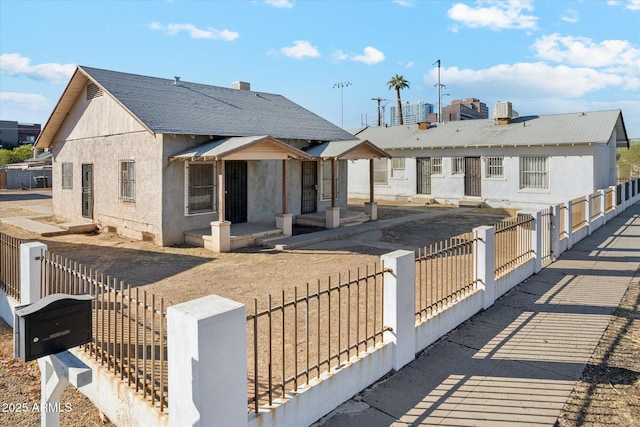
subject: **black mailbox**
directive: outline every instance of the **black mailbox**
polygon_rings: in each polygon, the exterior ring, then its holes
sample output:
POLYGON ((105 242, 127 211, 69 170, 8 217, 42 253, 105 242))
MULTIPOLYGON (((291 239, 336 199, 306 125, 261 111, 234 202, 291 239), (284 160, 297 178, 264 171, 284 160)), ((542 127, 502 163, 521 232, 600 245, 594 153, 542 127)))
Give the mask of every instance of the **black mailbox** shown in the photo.
POLYGON ((16 356, 25 361, 33 360, 46 355, 55 354, 73 347, 90 342, 92 338, 92 317, 91 302, 95 297, 88 295, 52 294, 30 305, 19 307, 15 310, 15 346, 16 356))

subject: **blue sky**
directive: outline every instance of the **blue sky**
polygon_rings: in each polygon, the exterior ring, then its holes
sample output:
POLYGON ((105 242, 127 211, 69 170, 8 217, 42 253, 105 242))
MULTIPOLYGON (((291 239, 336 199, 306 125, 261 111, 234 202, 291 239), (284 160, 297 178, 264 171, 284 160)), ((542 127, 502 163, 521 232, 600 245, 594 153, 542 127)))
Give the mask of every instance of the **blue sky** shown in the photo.
POLYGON ((396 94, 388 89, 387 82, 397 72, 411 83, 401 94, 403 101, 438 103, 436 60, 441 59, 441 83, 446 85, 442 102, 446 106, 454 99, 476 97, 487 104, 491 112, 496 101, 511 101, 520 115, 561 113, 613 109, 622 109, 629 137, 640 138, 640 0, 530 1, 436 1, 392 0, 328 1, 281 0, 253 1, 60 1, 0 0, 0 119, 45 124, 76 66, 80 65, 165 78, 180 76, 182 80, 227 87, 236 80, 250 82, 252 90, 281 94, 346 129, 377 122, 377 104, 372 98, 387 98, 382 104, 391 106, 396 94), (341 89, 336 83, 351 83, 341 89))

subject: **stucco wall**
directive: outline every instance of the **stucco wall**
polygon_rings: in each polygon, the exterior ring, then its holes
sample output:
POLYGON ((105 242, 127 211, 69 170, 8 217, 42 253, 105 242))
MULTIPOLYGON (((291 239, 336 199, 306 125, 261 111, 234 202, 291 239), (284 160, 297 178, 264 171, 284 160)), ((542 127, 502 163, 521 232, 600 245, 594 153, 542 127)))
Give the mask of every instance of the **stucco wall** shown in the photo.
POLYGON ((93 164, 93 212, 94 222, 103 227, 113 227, 118 233, 128 236, 153 240, 160 234, 161 202, 161 172, 162 140, 146 130, 131 116, 107 95, 87 101, 83 91, 53 141, 53 207, 55 215, 70 220, 82 220, 82 164, 93 164), (119 193, 120 161, 125 159, 135 161, 135 200, 131 202, 120 200, 119 193), (72 189, 62 189, 62 165, 65 161, 73 163, 72 189))
MULTIPOLYGON (((463 151, 450 149, 416 150, 405 151, 399 150, 389 151, 393 157, 406 157, 405 179, 389 177, 388 185, 376 185, 374 189, 376 198, 393 200, 402 199, 406 200, 416 196, 416 157, 442 157, 442 175, 431 175, 431 194, 424 196, 434 198, 437 202, 454 204, 464 197, 464 176, 452 175, 452 156, 481 157, 482 197, 488 205, 497 207, 528 206, 540 203, 555 203, 593 192, 598 188, 594 182, 594 157, 597 153, 597 146, 571 146, 569 147, 530 147, 485 149, 479 148, 467 148, 463 151), (549 156, 549 189, 520 189, 520 156, 549 156), (503 156, 504 178, 486 178, 486 158, 490 156, 503 156)), ((349 197, 367 197, 369 189, 368 176, 368 161, 349 162, 349 197)), ((608 158, 606 164, 598 164, 605 174, 609 173, 608 158)))

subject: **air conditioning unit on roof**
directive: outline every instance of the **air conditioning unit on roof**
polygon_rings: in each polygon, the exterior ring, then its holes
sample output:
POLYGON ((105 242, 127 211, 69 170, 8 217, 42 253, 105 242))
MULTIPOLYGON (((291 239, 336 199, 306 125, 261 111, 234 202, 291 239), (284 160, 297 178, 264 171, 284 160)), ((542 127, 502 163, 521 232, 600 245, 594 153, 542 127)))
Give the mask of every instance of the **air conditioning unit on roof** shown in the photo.
POLYGON ((497 102, 494 109, 494 118, 498 119, 505 118, 509 119, 513 117, 512 102, 497 102))

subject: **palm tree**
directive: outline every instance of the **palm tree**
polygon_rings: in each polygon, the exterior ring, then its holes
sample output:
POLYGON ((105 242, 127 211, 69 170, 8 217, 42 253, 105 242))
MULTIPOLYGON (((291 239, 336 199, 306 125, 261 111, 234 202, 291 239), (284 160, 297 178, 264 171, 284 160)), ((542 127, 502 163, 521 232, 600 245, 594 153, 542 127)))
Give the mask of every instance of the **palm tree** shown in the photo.
POLYGON ((400 90, 405 88, 409 88, 409 81, 405 80, 403 76, 396 74, 387 82, 389 90, 395 88, 397 96, 397 105, 399 120, 399 124, 403 126, 403 121, 402 106, 401 101, 400 90))

